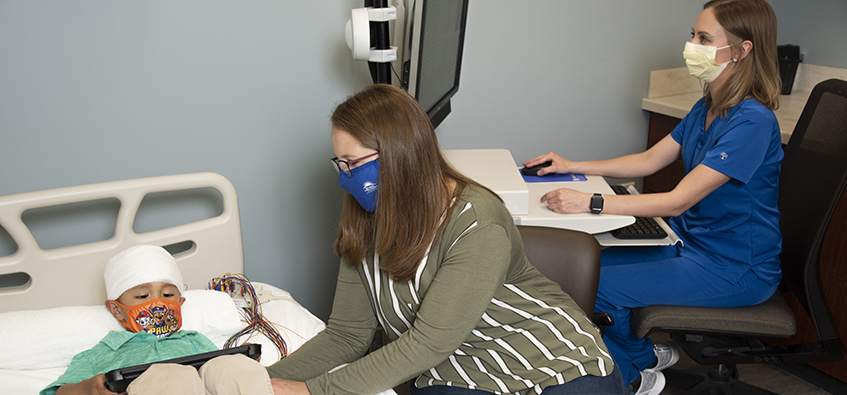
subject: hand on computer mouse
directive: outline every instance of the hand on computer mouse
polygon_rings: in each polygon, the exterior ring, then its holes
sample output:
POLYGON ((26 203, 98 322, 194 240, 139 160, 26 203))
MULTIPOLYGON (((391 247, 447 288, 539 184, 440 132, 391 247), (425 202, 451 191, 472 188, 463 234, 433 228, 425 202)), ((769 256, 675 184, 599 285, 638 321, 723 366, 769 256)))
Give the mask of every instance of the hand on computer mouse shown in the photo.
POLYGON ((524 167, 520 170, 523 175, 532 176, 539 176, 538 171, 542 169, 543 168, 548 167, 552 165, 552 161, 547 161, 545 162, 534 166, 528 167, 524 167))
POLYGON ((556 173, 561 174, 571 173, 570 169, 570 165, 572 162, 552 152, 548 153, 537 157, 523 163, 526 168, 541 167, 532 175, 542 176, 548 174, 552 174, 556 173))

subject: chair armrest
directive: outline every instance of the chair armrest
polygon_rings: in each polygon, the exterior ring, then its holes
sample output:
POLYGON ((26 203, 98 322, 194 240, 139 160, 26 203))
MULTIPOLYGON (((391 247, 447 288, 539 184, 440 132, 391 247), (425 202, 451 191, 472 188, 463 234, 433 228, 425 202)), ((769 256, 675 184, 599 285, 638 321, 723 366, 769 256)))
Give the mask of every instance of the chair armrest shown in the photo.
POLYGON ((606 326, 614 326, 614 321, 610 314, 606 312, 595 311, 593 314, 592 322, 600 328, 602 334, 606 326))

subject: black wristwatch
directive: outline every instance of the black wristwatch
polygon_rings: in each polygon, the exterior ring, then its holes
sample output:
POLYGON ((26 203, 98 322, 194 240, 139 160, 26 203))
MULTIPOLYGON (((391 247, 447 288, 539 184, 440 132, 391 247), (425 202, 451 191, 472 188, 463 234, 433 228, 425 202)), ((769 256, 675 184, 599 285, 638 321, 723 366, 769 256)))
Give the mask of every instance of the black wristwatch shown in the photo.
POLYGON ((598 193, 594 193, 594 194, 591 198, 590 203, 590 207, 591 213, 598 214, 602 212, 604 201, 602 195, 598 193))

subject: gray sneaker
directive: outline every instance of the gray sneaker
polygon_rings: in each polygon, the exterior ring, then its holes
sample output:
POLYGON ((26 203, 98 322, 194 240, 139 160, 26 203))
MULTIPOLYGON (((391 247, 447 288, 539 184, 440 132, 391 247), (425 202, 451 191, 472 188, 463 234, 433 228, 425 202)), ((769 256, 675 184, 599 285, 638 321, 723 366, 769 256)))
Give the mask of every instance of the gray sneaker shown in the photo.
POLYGON ((640 377, 641 381, 640 385, 634 395, 659 395, 665 386, 666 382, 665 378, 662 372, 648 369, 640 372, 640 377))
POLYGON ((654 345, 654 354, 656 355, 657 359, 656 365, 646 369, 659 372, 673 365, 678 362, 680 356, 678 348, 674 342, 658 343, 654 345))

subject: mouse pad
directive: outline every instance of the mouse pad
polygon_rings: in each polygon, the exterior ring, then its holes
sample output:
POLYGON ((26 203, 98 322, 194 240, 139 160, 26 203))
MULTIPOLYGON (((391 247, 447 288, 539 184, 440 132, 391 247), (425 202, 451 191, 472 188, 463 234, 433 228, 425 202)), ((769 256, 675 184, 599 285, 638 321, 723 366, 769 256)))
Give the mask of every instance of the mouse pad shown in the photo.
POLYGON ((562 182, 581 181, 587 181, 587 177, 582 174, 550 174, 542 176, 529 176, 521 174, 525 182, 530 183, 562 182))
MULTIPOLYGON (((241 346, 178 358, 163 361, 155 362, 154 363, 174 363, 192 366, 199 369, 206 361, 221 355, 242 354, 254 359, 258 359, 261 354, 261 344, 249 344, 241 346)), ((106 387, 114 392, 124 392, 132 381, 146 371, 146 369, 153 363, 149 363, 113 370, 106 373, 106 387)))

